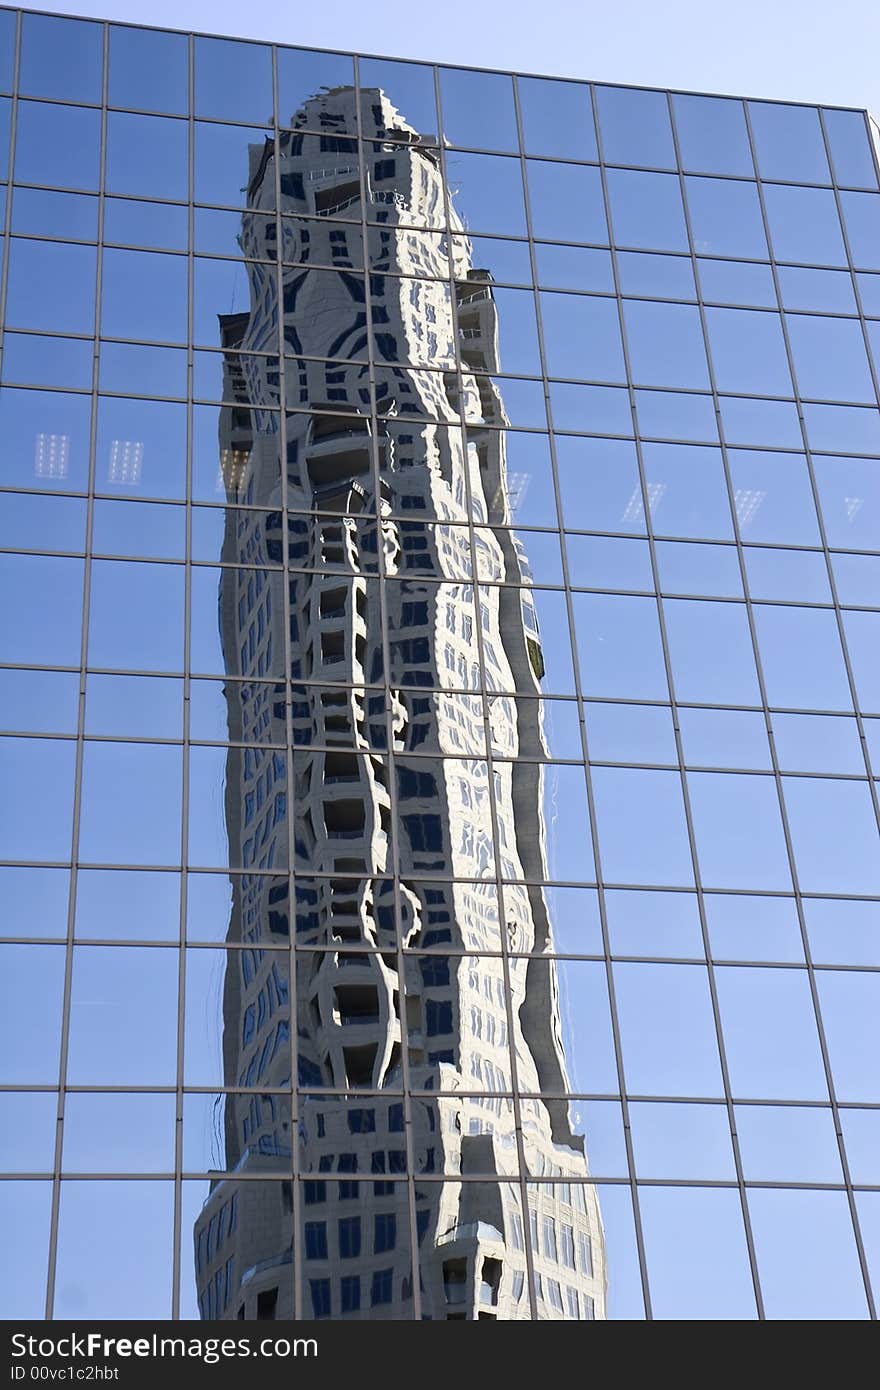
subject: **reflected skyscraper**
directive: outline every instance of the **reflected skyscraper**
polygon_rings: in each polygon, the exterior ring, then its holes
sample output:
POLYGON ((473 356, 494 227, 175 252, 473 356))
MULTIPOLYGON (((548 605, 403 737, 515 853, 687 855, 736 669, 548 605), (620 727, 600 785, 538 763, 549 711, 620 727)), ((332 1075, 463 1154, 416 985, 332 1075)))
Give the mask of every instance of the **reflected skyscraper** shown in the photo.
POLYGON ((240 242, 245 255, 267 254, 260 240, 282 234, 280 275, 250 264, 250 311, 220 316, 225 402, 220 421, 220 477, 227 501, 219 600, 229 727, 225 811, 234 884, 224 987, 224 1061, 226 1094, 222 1145, 227 1176, 217 1178, 194 1229, 196 1274, 202 1317, 292 1317, 297 1272, 304 1316, 411 1318, 417 1293, 422 1318, 531 1318, 524 1226, 530 1224, 535 1303, 541 1318, 604 1318, 606 1278, 601 1218, 582 1139, 571 1127, 548 902, 543 786, 542 651, 526 556, 515 535, 515 483, 508 476, 492 277, 474 265, 462 210, 450 200, 440 148, 410 126, 381 90, 341 87, 308 100, 275 146, 252 146, 240 242), (259 948, 289 940, 296 950, 292 984, 288 956, 259 948), (276 343, 280 317, 285 358, 262 355, 276 343), (266 1182, 287 1169, 301 1181, 266 1182), (290 1111, 294 1068, 300 1104, 290 1111), (512 1100, 511 1056, 521 1099, 512 1100))

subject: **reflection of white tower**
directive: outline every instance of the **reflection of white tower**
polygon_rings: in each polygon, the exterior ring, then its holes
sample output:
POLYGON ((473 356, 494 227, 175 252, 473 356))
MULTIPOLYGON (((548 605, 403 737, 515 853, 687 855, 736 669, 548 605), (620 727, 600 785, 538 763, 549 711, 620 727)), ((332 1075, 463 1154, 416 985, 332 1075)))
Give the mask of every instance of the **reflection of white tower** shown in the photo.
MULTIPOLYGON (((305 1207, 301 1263, 306 1315, 408 1317, 413 1307, 400 1081, 404 1044, 414 1091, 443 1093, 412 1101, 415 1205, 423 1316, 529 1318, 523 1226, 530 1225, 541 1317, 604 1317, 604 1241, 584 1152, 562 1098, 520 1102, 528 1172, 561 1181, 529 1185, 529 1213, 522 1211, 510 1077, 511 1042, 521 1090, 544 1096, 567 1089, 549 919, 542 889, 506 886, 503 921, 496 896, 496 853, 505 880, 545 877, 541 766, 517 758, 546 756, 540 703, 541 647, 523 557, 509 525, 503 404, 487 372, 498 369, 496 312, 489 276, 471 267, 469 242, 443 235, 444 197, 439 160, 377 89, 361 93, 369 276, 355 273, 361 226, 331 219, 361 213, 361 180, 353 143, 333 131, 354 126, 355 91, 340 88, 310 101, 281 140, 286 428, 288 595, 276 570, 260 588, 248 570, 224 570, 220 607, 228 671, 246 679, 227 683, 230 729, 284 719, 284 684, 258 684, 278 666, 288 597, 291 677, 297 684, 293 710, 292 808, 287 806, 286 759, 268 749, 231 750, 227 772, 227 825, 234 862, 279 874, 243 876, 234 893, 230 940, 284 942, 289 931, 288 842, 294 846, 296 944, 318 948, 297 957, 298 1085, 353 1093, 303 1096, 297 1141, 305 1207), (381 428, 372 439, 366 345, 371 320, 381 428), (482 699, 489 703, 495 764, 486 761, 482 699), (382 547, 389 669, 376 575, 382 547), (454 369, 456 315, 465 374, 462 393, 454 369), (398 940, 407 950, 404 981, 398 977, 398 940), (454 255, 455 316, 446 255, 454 255), (410 955, 443 947, 470 955, 410 955), (388 876, 401 875, 397 906, 388 876), (389 695, 363 687, 385 679, 389 695), (504 967, 501 934, 514 955, 504 967)), ((235 359, 233 350, 265 349, 279 319, 272 278, 254 269, 251 314, 221 320, 229 384, 240 404, 224 409, 220 443, 229 509, 223 559, 251 565, 284 555, 278 440, 270 407, 278 406, 277 359, 235 359), (237 501, 272 508, 266 524, 232 508, 237 501)), ((218 1180, 196 1225, 197 1279, 203 1316, 290 1316, 292 1264, 285 1224, 288 1187, 218 1180), (238 1203, 235 1229, 218 1214, 238 1203)), ((290 1082, 288 978, 271 952, 229 952, 224 1002, 227 1085, 284 1087, 290 1082)), ((272 1172, 291 1147, 289 1105, 245 1097, 226 1108, 226 1167, 272 1172)), ((270 204, 275 172, 271 153, 253 150, 249 206, 270 204)), ((242 245, 257 234, 244 214, 242 245)))

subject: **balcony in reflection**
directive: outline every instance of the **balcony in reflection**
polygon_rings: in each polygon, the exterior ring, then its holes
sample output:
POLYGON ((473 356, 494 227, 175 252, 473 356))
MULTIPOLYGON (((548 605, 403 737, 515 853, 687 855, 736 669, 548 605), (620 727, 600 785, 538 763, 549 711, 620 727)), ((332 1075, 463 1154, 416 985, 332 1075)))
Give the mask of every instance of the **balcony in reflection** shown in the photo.
POLYGON ((450 1319, 605 1318, 606 1277, 602 1221, 582 1138, 572 1127, 548 899, 544 779, 543 650, 526 547, 513 530, 524 474, 508 469, 493 276, 473 262, 466 207, 450 197, 434 135, 412 128, 383 90, 338 86, 305 101, 278 142, 251 146, 239 241, 245 256, 263 255, 277 196, 284 241, 280 269, 249 260, 249 308, 218 316, 223 365, 218 474, 228 507, 220 551, 219 616, 229 739, 223 810, 233 886, 222 1004, 223 1097, 210 1111, 213 1181, 193 1231, 198 1307, 203 1318, 293 1317, 299 1278, 303 1316, 450 1319), (530 1229, 536 1304, 532 1313, 526 1245, 530 1229), (518 1119, 515 1087, 536 1097, 518 1119), (369 274, 356 270, 362 227, 369 274), (300 946, 292 984, 289 952, 267 947, 300 946), (281 326, 285 395, 276 347, 281 326), (501 763, 487 759, 487 729, 501 763), (520 1171, 550 1180, 521 1185, 520 1171))

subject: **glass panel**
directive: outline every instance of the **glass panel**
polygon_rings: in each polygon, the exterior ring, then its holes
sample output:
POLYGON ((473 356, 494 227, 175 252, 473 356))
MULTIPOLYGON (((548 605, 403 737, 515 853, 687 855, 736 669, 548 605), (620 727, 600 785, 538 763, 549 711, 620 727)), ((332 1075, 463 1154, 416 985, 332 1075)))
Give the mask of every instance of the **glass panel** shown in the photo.
POLYGON ((174 679, 90 674, 87 681, 86 732, 94 734, 127 737, 182 738, 182 682, 174 679))
POLYGON ((3 967, 4 991, 4 1007, 0 1015, 2 1034, 2 1076, 5 1085, 58 1085, 64 965, 64 947, 32 945, 4 945, 0 950, 3 967))
POLYGON ((837 184, 873 189, 877 187, 877 173, 872 155, 870 138, 863 112, 836 110, 824 110, 822 115, 827 136, 837 184))
POLYGON ((574 586, 587 588, 653 591, 653 580, 648 542, 619 538, 582 536, 571 534, 566 539, 570 583, 574 586))
POLYGON ((173 1223, 174 1189, 172 1182, 102 1180, 98 1182, 69 1181, 62 1185, 59 1215, 58 1258, 54 1315, 59 1318, 101 1317, 163 1319, 170 1316, 173 1255, 173 1223), (126 1231, 126 1241, 120 1242, 120 1231, 126 1231))
POLYGON ((584 694, 596 696, 668 700, 668 692, 656 603, 652 598, 583 594, 578 593, 573 598, 584 694))
POLYGON ((613 299, 547 292, 541 292, 540 297, 548 370, 551 375, 601 381, 624 381, 626 377, 617 305, 613 299))
POLYGON ((752 101, 748 103, 760 173, 763 178, 822 184, 831 182, 818 111, 814 108, 752 101))
POLYGON ((524 202, 519 160, 488 155, 450 152, 447 158, 448 179, 454 192, 452 204, 458 212, 467 231, 525 236, 526 230, 524 202))
POLYGON ((794 853, 801 886, 804 891, 821 893, 876 894, 880 889, 880 868, 877 824, 867 782, 788 777, 784 781, 784 792, 794 853))
MULTIPOLYGON (((194 178, 194 197, 197 202, 223 204, 233 207, 245 205, 267 211, 275 206, 274 180, 271 175, 263 177, 255 189, 250 183, 251 159, 258 167, 261 155, 274 149, 271 134, 261 129, 222 125, 196 121, 195 126, 193 174, 194 178)), ((271 104, 271 85, 268 99, 271 104)))
POLYGON ((696 894, 679 892, 613 890, 605 890, 606 909, 612 952, 619 956, 658 956, 703 958, 704 952, 696 894))
POLYGON ((776 307, 776 293, 770 266, 699 258, 697 265, 704 301, 746 306, 776 307))
POLYGON ((729 99, 696 95, 674 94, 672 100, 683 169, 702 173, 752 176, 753 172, 749 141, 742 103, 729 99))
POLYGON ((733 309, 707 308, 706 315, 709 343, 717 385, 721 391, 740 391, 759 394, 793 395, 780 318, 775 314, 733 309))
POLYGON ((690 766, 742 768, 772 770, 769 743, 763 714, 743 711, 682 708, 678 712, 685 763, 690 766))
POLYGON ((80 846, 81 858, 94 863, 173 864, 179 860, 181 837, 180 830, 182 769, 181 750, 175 746, 102 742, 88 742, 84 750, 80 846), (123 780, 129 792, 126 816, 120 817, 116 802, 116 791, 123 780))
POLYGON ((664 599, 663 604, 675 691, 678 700, 724 704, 756 705, 761 702, 751 638, 745 606, 741 604, 670 599, 664 599))
POLYGON ((186 397, 186 355, 184 351, 175 349, 142 347, 130 344, 101 342, 99 386, 100 390, 128 394, 147 394, 186 397))
POLYGON ((618 274, 621 292, 628 295, 693 300, 697 298, 691 259, 676 255, 622 252, 617 255, 618 274))
POLYGON ((648 168, 675 169, 676 162, 666 93, 622 87, 596 87, 596 93, 604 159, 606 163, 642 166, 648 168))
MULTIPOLYGON (((529 159, 526 165, 533 236, 553 240, 607 244, 608 234, 600 172, 595 168, 529 159)), ((462 202, 462 210, 468 213, 468 202, 462 202)))
POLYGON ((102 24, 35 14, 23 15, 19 85, 21 92, 35 96, 100 104, 103 60, 102 41, 102 24))
POLYGON ((702 255, 766 259, 768 254, 757 184, 731 180, 688 177, 684 179, 695 252, 702 255))
POLYGON ((637 1175, 642 1179, 683 1178, 729 1181, 736 1178, 730 1130, 726 1109, 723 1105, 634 1102, 629 1107, 637 1175))
MULTIPOLYGON (((379 89, 397 110, 407 124, 427 140, 436 140, 438 128, 433 71, 428 65, 381 59, 359 58, 359 82, 362 90, 379 89)), ((352 80, 345 65, 348 60, 336 55, 315 55, 300 52, 297 57, 301 63, 307 59, 315 69, 320 65, 321 82, 329 86, 350 84, 352 80), (328 82, 325 67, 328 62, 333 62, 336 80, 328 82)), ((397 123, 387 130, 393 137, 397 123)), ((279 75, 281 70, 279 54, 279 75)))
POLYGON ((876 396, 861 329, 857 322, 838 318, 822 318, 803 315, 787 315, 786 319, 798 381, 802 395, 830 399, 876 401, 876 396))
POLYGON ((187 264, 184 257, 118 250, 105 250, 103 258, 101 333, 107 336, 185 342, 187 338, 187 264))
POLYGON ((853 706, 834 613, 817 609, 761 605, 754 608, 754 617, 768 700, 771 705, 791 708, 836 709, 848 710, 853 706))
POLYGON ((851 275, 845 271, 822 270, 781 266, 778 271, 783 308, 855 314, 857 311, 856 302, 851 275))
MULTIPOLYGON (((98 200, 95 196, 59 193, 38 189, 16 188, 13 193, 12 231, 21 235, 64 237, 68 239, 96 241, 97 236, 98 200)), ((105 211, 105 236, 106 232, 106 215, 105 211)))
POLYGON ((798 413, 792 403, 723 397, 719 401, 724 434, 728 444, 740 446, 765 446, 773 448, 799 448, 803 446, 801 427, 798 413))
POLYGON ((104 206, 104 243, 115 242, 127 245, 186 251, 188 244, 188 208, 171 205, 108 197, 104 206))
MULTIPOLYGON (((76 907, 76 935, 79 939, 145 941, 178 940, 180 931, 180 880, 178 874, 125 870, 97 870, 81 869, 77 876, 76 907)), ((92 677, 91 681, 115 679, 92 677)))
POLYGON ((839 773, 865 775, 865 763, 855 719, 835 717, 775 713, 772 718, 775 743, 779 765, 782 770, 839 773))
POLYGON ((105 175, 105 185, 108 192, 135 196, 186 200, 188 196, 188 123, 157 116, 149 117, 112 112, 108 115, 105 175))
POLYGON ((32 183, 79 189, 97 189, 100 175, 100 112, 74 107, 63 107, 35 102, 22 101, 19 105, 15 152, 14 177, 18 183, 32 183), (63 128, 66 136, 64 141, 58 140, 58 131, 63 128))
POLYGON ((525 153, 592 161, 598 158, 589 87, 576 83, 520 76, 517 81, 525 153))
POLYGON ((577 528, 645 533, 645 518, 636 452, 633 444, 623 440, 595 440, 558 438, 556 444, 560 488, 566 525, 577 528))
POLYGON ((603 876, 612 882, 677 886, 693 886, 693 870, 682 796, 680 776, 676 773, 650 770, 594 767, 592 775, 603 876))
POLYGON ((766 1316, 771 1319, 843 1319, 866 1318, 868 1314, 849 1207, 844 1192, 752 1189, 747 1196, 766 1316), (818 1287, 814 1272, 817 1267, 834 1270, 834 1279, 829 1289, 818 1287))
POLYGON ((518 146, 512 80, 504 74, 440 68, 440 86, 445 134, 450 144, 502 151, 516 151, 518 146))
POLYGON ((691 1096, 717 1096, 723 1092, 720 1064, 707 973, 704 966, 617 962, 613 968, 622 1048, 628 1090, 634 1095, 691 1096))
POLYGON ((809 545, 819 544, 819 532, 809 475, 804 455, 733 449, 728 456, 735 510, 742 538, 746 541, 809 545))
POLYGON ((633 378, 637 384, 686 388, 708 388, 709 378, 699 311, 696 306, 654 303, 641 300, 625 300, 623 306, 633 378))
POLYGON ((875 902, 809 899, 803 903, 809 939, 814 960, 819 963, 858 965, 872 965, 877 963, 877 911, 875 902))
POLYGON ((31 241, 15 238, 10 242, 7 296, 7 318, 10 326, 34 330, 90 334, 94 331, 96 254, 94 248, 58 243, 31 241))
POLYGON ((170 1173, 174 1167, 175 1100, 173 1096, 161 1094, 74 1094, 68 1096, 65 1107, 63 1134, 62 1171, 69 1173, 170 1173))
POLYGON ((717 966, 715 974, 732 1093, 737 1098, 827 1100, 827 1090, 814 1010, 806 970, 717 966))
POLYGON ((706 894, 704 899, 707 923, 712 952, 716 960, 739 960, 804 963, 804 951, 796 905, 792 898, 706 894))
POLYGON ((764 191, 769 227, 775 256, 778 260, 799 261, 809 264, 846 265, 847 259, 834 194, 829 190, 768 185, 764 191))
POLYGON ((639 1190, 653 1317, 661 1319, 756 1319, 757 1314, 740 1198, 736 1192, 706 1189, 653 1187, 639 1190))
POLYGON ((845 613, 844 625, 859 706, 866 711, 880 711, 880 667, 878 663, 878 626, 880 615, 873 613, 845 613))
POLYGON ((3 1116, 0 1162, 3 1172, 52 1172, 54 1165, 55 1133, 57 1126, 57 1099, 53 1093, 9 1093, 0 1094, 0 1112, 3 1116))
POLYGON ((674 439, 697 442, 708 441, 716 442, 718 438, 718 428, 714 405, 711 397, 707 395, 685 394, 655 390, 642 390, 635 393, 639 422, 639 432, 643 438, 674 439))
POLYGON ((182 405, 148 401, 104 398, 99 399, 96 456, 96 487, 102 491, 137 491, 146 496, 179 498, 184 495, 186 472, 186 408, 182 405))
POLYGON ((692 810, 694 832, 703 885, 708 888, 746 888, 760 891, 791 890, 791 879, 776 786, 769 776, 689 772, 687 778, 692 810))
POLYGON ((187 35, 162 31, 112 25, 109 34, 108 98, 110 105, 171 114, 186 114, 189 108, 188 45, 187 35))
POLYGON ((184 572, 182 567, 121 562, 97 561, 92 568, 90 612, 89 662, 91 666, 178 670, 183 666, 183 618, 184 572), (139 622, 132 621, 135 614, 141 615, 139 622), (146 615, 153 615, 152 624, 146 615))
POLYGON ((44 733, 76 733, 78 694, 77 689, 78 681, 74 675, 55 672, 19 670, 3 667, 0 671, 0 719, 4 728, 13 731, 44 733))
POLYGON ((755 599, 827 603, 831 603, 831 593, 825 556, 817 552, 777 550, 766 548, 747 547, 744 552, 750 596, 755 599))
POLYGON ((39 556, 5 554, 0 557, 0 580, 4 593, 4 657, 10 662, 78 665, 81 640, 82 588, 83 566, 80 560, 39 556))
POLYGON ((216 38, 196 38, 195 43, 195 114, 221 120, 232 120, 246 122, 271 122, 273 111, 271 50, 265 46, 216 38))
POLYGON ((746 1181, 805 1183, 842 1183, 843 1176, 831 1109, 819 1108, 776 1107, 762 1105, 736 1107, 736 1127, 742 1156, 743 1172, 746 1181))
POLYGON ((651 250, 685 251, 689 249, 678 176, 611 169, 607 175, 614 243, 620 246, 644 247, 651 250))
MULTIPOLYGON (((352 59, 340 54, 324 53, 288 48, 277 48, 279 123, 285 126, 321 128, 323 123, 328 131, 355 134, 357 125, 353 102, 339 97, 331 103, 322 89, 353 88, 354 82, 352 59), (327 112, 326 124, 321 121, 321 112, 327 112)), ((362 74, 362 86, 367 87, 374 85, 362 74)), ((236 120, 256 118, 237 116, 236 120)), ((254 111, 263 109, 254 104, 254 111)), ((231 110, 226 113, 232 119, 231 110)))
POLYGON ((670 542, 661 540, 656 543, 655 550, 661 593, 672 595, 690 595, 740 598, 744 596, 738 556, 735 547, 689 542, 670 542))
POLYGON ((56 387, 68 387, 90 390, 94 350, 91 342, 24 334, 9 333, 4 342, 3 373, 5 381, 56 387))

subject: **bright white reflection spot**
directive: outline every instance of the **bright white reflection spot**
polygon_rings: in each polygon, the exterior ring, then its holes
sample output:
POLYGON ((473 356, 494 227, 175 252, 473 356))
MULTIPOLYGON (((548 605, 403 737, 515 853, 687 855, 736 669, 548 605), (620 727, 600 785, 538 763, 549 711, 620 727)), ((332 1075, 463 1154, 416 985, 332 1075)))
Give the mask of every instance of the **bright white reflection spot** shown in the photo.
POLYGON ((41 433, 35 436, 35 450, 34 471, 36 478, 50 478, 63 479, 68 477, 70 436, 41 433))
POLYGON ((747 525, 754 517, 762 504, 766 494, 764 490, 744 489, 737 489, 734 494, 735 508, 738 520, 741 526, 747 525))
POLYGON ((112 484, 134 486, 140 483, 141 479, 144 446, 141 441, 113 440, 111 444, 107 481, 112 484))

